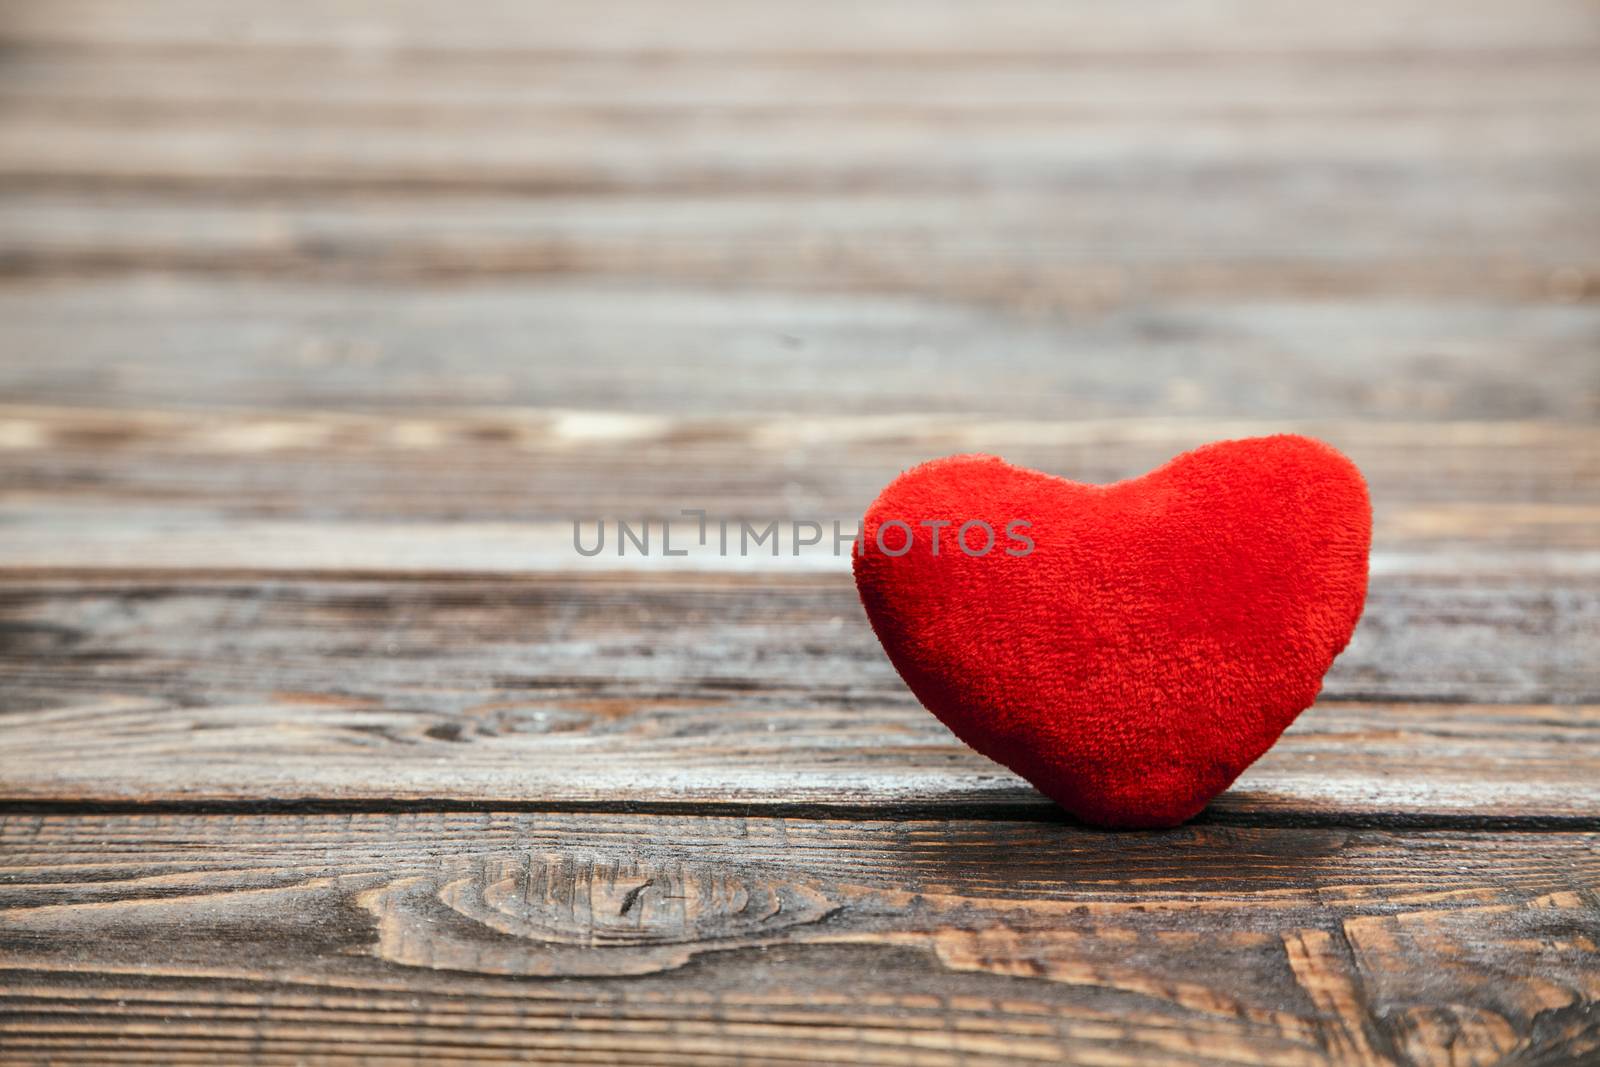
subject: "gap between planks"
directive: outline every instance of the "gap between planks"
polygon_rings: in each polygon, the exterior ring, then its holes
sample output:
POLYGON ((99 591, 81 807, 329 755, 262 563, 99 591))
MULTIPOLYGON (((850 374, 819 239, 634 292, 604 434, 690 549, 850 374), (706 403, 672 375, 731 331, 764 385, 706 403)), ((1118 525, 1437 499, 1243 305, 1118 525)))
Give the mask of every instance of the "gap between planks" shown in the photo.
MULTIPOLYGON (((950 820, 978 823, 1045 823, 1088 832, 1100 832, 1076 821, 1049 801, 972 805, 957 801, 914 803, 893 801, 865 804, 831 804, 823 802, 731 802, 647 800, 543 801, 471 800, 445 797, 393 799, 307 797, 137 801, 0 799, 0 820, 9 816, 267 816, 350 815, 354 816, 478 814, 487 815, 569 815, 574 814, 827 821, 832 822, 914 822, 950 820)), ((1407 831, 1558 833, 1600 832, 1600 815, 1409 812, 1304 812, 1236 808, 1203 813, 1183 826, 1265 829, 1349 829, 1407 831)), ((1166 830, 1115 832, 1158 835, 1166 830)))

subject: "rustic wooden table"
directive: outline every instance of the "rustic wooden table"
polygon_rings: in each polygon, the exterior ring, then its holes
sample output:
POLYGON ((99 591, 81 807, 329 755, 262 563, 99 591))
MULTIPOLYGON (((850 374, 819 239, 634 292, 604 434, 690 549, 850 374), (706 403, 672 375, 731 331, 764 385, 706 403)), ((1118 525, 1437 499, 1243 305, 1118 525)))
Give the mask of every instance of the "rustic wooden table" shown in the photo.
POLYGON ((604 0, 581 5, 34 0, 0 8, 0 1053, 3 1063, 623 1062, 656 1064, 1597 1063, 1600 1045, 1600 6, 1568 0, 1094 5, 1056 2, 604 0), (1195 824, 1169 833, 1103 833, 1068 823, 1025 784, 962 747, 908 695, 872 638, 839 560, 582 559, 569 546, 574 516, 852 517, 905 464, 975 448, 1084 480, 1128 477, 1204 440, 1284 429, 1324 436, 1364 467, 1377 509, 1368 613, 1315 708, 1195 824))

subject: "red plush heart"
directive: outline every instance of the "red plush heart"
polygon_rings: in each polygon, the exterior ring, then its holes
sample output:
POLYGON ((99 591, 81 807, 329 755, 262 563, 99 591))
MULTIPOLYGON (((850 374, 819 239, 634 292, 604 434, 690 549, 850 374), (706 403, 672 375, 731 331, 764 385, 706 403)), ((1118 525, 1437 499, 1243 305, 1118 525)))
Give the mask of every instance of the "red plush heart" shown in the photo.
POLYGON ((975 750, 1017 771, 1076 817, 1114 828, 1172 826, 1191 818, 1253 762, 1317 696, 1324 674, 1351 637, 1365 599, 1372 513, 1364 481, 1354 465, 1330 446, 1301 436, 1281 435, 1205 445, 1135 479, 1104 486, 1073 482, 983 456, 955 456, 920 465, 893 481, 869 508, 855 552, 854 576, 870 621, 894 665, 921 702, 975 750))

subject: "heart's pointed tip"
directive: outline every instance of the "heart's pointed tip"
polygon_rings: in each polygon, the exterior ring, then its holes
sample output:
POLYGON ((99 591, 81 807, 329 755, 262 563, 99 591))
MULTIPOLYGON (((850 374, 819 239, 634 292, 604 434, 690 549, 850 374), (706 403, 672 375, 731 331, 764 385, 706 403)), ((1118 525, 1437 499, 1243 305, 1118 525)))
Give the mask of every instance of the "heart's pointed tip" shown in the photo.
POLYGON ((1092 829, 1117 832, 1155 831, 1175 829, 1188 823, 1204 812, 1209 800, 1197 806, 1173 810, 1158 805, 1147 809, 1119 806, 1111 809, 1100 805, 1069 804, 1054 801, 1070 822, 1092 829))
POLYGON ((1019 769, 1037 788, 1073 818, 1089 826, 1109 830, 1152 830, 1169 829, 1184 825, 1200 815, 1213 800, 1231 785, 1238 772, 1214 763, 1203 770, 1157 759, 1141 767, 1138 760, 1129 760, 1117 768, 1103 763, 1090 772, 1067 761, 1059 765, 1028 769, 1033 776, 1019 769), (1151 763, 1163 765, 1160 773, 1152 773, 1151 763))
POLYGON ((1166 831, 1182 827, 1195 817, 1176 818, 1137 816, 1130 816, 1119 818, 1098 818, 1073 815, 1073 818, 1094 829, 1121 833, 1166 831))
POLYGON ((1101 809, 1069 813, 1086 824, 1100 829, 1123 831, 1143 831, 1172 829, 1185 825, 1202 814, 1212 798, 1208 798, 1196 805, 1187 804, 1175 809, 1160 804, 1147 809, 1137 808, 1118 808, 1114 810, 1101 809))

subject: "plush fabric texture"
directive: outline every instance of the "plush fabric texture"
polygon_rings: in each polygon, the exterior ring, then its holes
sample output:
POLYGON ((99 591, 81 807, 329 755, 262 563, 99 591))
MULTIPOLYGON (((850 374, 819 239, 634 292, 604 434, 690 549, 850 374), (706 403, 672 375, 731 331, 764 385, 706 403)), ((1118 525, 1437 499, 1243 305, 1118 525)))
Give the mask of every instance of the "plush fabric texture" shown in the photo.
MULTIPOLYGON (((1208 444, 1135 479, 1104 486, 1078 483, 975 454, 934 460, 900 475, 870 506, 853 556, 857 587, 872 625, 894 665, 921 702, 975 750, 1015 770, 1076 817, 1106 827, 1166 827, 1194 816, 1270 746, 1319 692, 1324 674, 1352 636, 1366 596, 1371 513, 1365 482, 1356 467, 1333 447, 1301 436, 1280 435, 1208 444), (970 555, 955 543, 961 526, 982 519, 996 534, 987 555, 970 555), (928 521, 941 522, 937 555, 928 521)), ((982 527, 970 526, 964 542, 974 554, 988 541, 982 527)))

